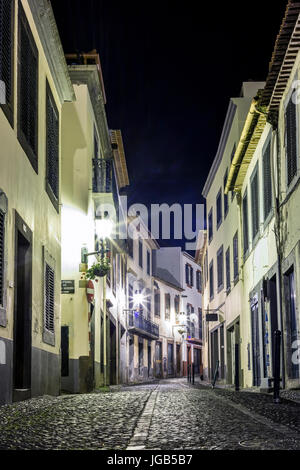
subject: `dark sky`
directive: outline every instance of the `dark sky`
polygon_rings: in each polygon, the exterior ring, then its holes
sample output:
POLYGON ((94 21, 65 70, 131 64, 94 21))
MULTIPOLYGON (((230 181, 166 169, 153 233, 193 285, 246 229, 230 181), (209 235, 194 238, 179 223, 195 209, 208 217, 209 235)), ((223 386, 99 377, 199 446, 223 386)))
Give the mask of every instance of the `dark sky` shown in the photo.
POLYGON ((150 203, 202 203, 201 192, 216 152, 230 96, 239 96, 242 80, 265 80, 275 41, 288 0, 253 0, 246 2, 143 0, 138 2, 129 0, 51 0, 65 52, 86 51, 97 48, 101 59, 107 97, 107 112, 109 128, 122 130, 131 185, 129 193, 130 202, 150 203))

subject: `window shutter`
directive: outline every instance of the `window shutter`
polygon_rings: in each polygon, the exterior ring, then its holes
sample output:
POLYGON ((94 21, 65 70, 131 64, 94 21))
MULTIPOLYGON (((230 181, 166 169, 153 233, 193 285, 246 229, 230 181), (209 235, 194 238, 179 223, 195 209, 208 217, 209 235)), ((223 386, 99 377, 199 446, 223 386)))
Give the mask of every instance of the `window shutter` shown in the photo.
POLYGON ((287 157, 287 181, 289 187, 293 179, 297 172, 297 127, 296 110, 296 106, 293 102, 292 96, 286 110, 286 135, 287 157))
POLYGON ((228 170, 227 168, 224 178, 223 188, 224 190, 224 218, 225 218, 228 212, 228 195, 225 194, 225 190, 228 177, 228 170))
POLYGON ((210 291, 210 299, 212 299, 214 295, 214 284, 213 267, 213 263, 211 263, 209 269, 209 275, 210 291))
POLYGON ((4 249, 5 229, 5 215, 0 209, 0 305, 3 305, 4 287, 4 249))
POLYGON ((269 143, 264 153, 263 158, 263 167, 264 189, 264 219, 266 220, 271 211, 272 207, 272 190, 271 167, 271 144, 269 143))
POLYGON ((55 276, 54 271, 46 262, 45 267, 45 311, 44 313, 45 329, 49 331, 54 333, 54 284, 55 276))
POLYGON ((239 272, 238 251, 238 233, 235 234, 233 241, 233 252, 234 270, 234 280, 236 280, 238 278, 239 272))
POLYGON ((186 284, 189 285, 189 267, 187 263, 185 266, 185 270, 186 284))
POLYGON ((0 0, 0 80, 4 82, 5 86, 5 92, 6 104, 12 105, 13 91, 13 73, 12 64, 13 42, 13 0, 0 0))
POLYGON ((246 193, 243 199, 243 231, 244 251, 244 256, 247 252, 249 247, 249 240, 248 221, 248 200, 247 193, 246 193))
POLYGON ((20 20, 19 24, 20 34, 20 46, 19 59, 20 67, 19 72, 20 76, 19 83, 19 125, 21 142, 32 165, 37 173, 38 167, 38 158, 37 154, 38 142, 37 134, 38 126, 38 53, 24 12, 19 2, 20 10, 20 20))
POLYGON ((259 204, 258 183, 258 172, 256 169, 251 183, 251 190, 252 212, 252 239, 254 239, 258 233, 259 231, 259 204))
POLYGON ((217 267, 218 272, 217 274, 218 286, 219 290, 223 285, 224 280, 224 276, 223 257, 223 248, 221 248, 218 253, 217 256, 217 267))
POLYGON ((47 85, 47 98, 46 96, 47 103, 46 107, 47 117, 47 182, 57 202, 58 201, 59 193, 59 119, 58 112, 55 105, 51 92, 47 85))
POLYGON ((230 249, 228 248, 226 252, 226 290, 229 291, 231 287, 230 269, 230 249))
POLYGON ((194 285, 194 271, 192 267, 190 267, 190 284, 192 288, 194 285))

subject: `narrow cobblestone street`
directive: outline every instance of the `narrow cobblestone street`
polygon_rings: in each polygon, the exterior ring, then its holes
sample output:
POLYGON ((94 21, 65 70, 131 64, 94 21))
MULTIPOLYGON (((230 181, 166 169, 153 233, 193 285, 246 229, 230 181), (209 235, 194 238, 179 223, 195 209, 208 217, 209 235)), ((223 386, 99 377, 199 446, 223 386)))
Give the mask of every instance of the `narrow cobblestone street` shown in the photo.
POLYGON ((213 389, 199 385, 191 386, 183 380, 168 380, 156 384, 114 388, 111 392, 80 395, 65 395, 58 397, 44 397, 0 407, 0 449, 121 450, 147 449, 154 450, 185 450, 198 449, 203 450, 280 449, 293 449, 300 450, 300 404, 283 399, 281 405, 274 405, 271 396, 250 392, 242 392, 238 393, 222 389, 213 389))

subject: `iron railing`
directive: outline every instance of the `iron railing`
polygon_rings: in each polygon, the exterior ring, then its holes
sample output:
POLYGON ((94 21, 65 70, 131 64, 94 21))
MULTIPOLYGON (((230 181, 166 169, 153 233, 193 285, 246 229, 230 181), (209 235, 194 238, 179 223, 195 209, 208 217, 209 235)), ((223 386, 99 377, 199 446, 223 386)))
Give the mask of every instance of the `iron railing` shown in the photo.
POLYGON ((93 193, 111 193, 113 188, 112 187, 112 160, 106 160, 98 158, 93 158, 93 193))
POLYGON ((128 312, 128 324, 129 328, 135 328, 149 335, 159 338, 159 326, 153 322, 145 318, 140 312, 136 311, 137 312, 128 312))

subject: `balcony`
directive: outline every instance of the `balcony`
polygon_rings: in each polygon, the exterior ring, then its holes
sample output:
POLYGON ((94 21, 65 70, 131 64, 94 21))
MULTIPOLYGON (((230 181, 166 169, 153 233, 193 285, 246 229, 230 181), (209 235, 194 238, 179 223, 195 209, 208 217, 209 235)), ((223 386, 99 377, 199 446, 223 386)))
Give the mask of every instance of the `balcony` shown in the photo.
POLYGON ((145 318, 141 313, 137 312, 128 312, 128 331, 133 334, 135 334, 149 340, 155 340, 159 339, 159 326, 153 322, 145 318))
POLYGON ((108 160, 97 158, 93 158, 93 179, 92 183, 93 199, 94 199, 96 212, 101 205, 104 204, 114 205, 113 186, 113 165, 112 160, 108 160))

